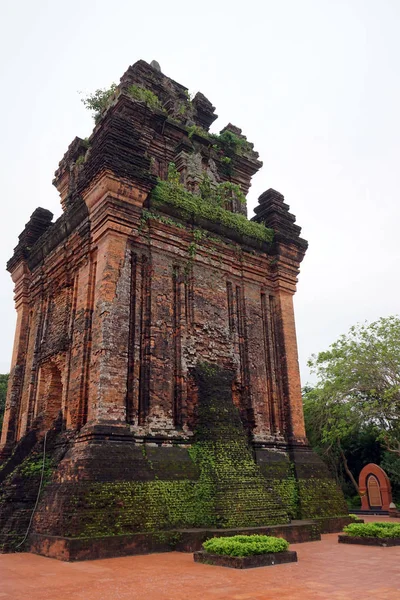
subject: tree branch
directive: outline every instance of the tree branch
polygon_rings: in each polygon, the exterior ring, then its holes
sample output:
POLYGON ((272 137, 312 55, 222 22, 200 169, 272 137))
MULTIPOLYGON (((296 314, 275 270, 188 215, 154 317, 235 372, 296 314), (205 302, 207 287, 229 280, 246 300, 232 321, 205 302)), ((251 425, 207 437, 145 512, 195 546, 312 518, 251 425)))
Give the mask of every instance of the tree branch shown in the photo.
POLYGON ((343 461, 344 468, 351 481, 353 485, 356 490, 357 494, 359 494, 359 487, 355 479, 348 466, 347 458, 346 457, 342 449, 339 438, 337 441, 341 457, 343 461))

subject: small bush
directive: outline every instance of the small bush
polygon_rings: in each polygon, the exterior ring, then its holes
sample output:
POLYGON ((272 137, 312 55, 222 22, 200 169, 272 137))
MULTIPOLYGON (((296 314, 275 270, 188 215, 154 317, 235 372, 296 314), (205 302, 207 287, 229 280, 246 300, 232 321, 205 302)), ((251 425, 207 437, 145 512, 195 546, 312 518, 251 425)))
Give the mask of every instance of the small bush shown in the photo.
POLYGON ((215 143, 212 147, 217 150, 220 146, 228 156, 232 156, 237 154, 242 156, 252 152, 252 145, 248 142, 246 138, 237 135, 229 130, 226 130, 218 135, 212 133, 210 136, 215 143))
POLYGON ((355 522, 353 523, 362 523, 363 521, 362 519, 355 514, 350 513, 348 516, 355 522))
POLYGON ((117 90, 117 87, 115 83, 112 83, 109 89, 99 89, 85 98, 81 99, 86 108, 94 113, 93 115, 96 123, 98 122, 103 111, 105 110, 112 100, 117 90))
POLYGON ((151 109, 162 109, 162 104, 160 100, 157 95, 150 90, 137 85, 131 85, 128 89, 128 93, 135 99, 142 102, 146 103, 151 109))
POLYGON ((355 496, 345 498, 349 509, 357 509, 361 507, 361 499, 359 495, 355 495, 355 496))
MULTIPOLYGON (((174 206, 183 213, 185 219, 190 217, 207 219, 214 222, 220 223, 226 227, 234 230, 239 234, 248 236, 264 242, 272 242, 274 234, 273 230, 267 228, 262 224, 248 220, 244 215, 225 210, 220 204, 229 198, 231 194, 240 202, 246 200, 239 187, 228 182, 218 185, 215 191, 209 190, 210 197, 205 199, 188 191, 180 182, 180 176, 174 164, 170 163, 168 171, 168 181, 160 180, 151 193, 155 206, 165 203, 174 206)), ((202 193, 206 195, 207 180, 203 180, 202 193)))
POLYGON ((400 524, 385 522, 374 522, 370 523, 365 523, 361 524, 355 523, 349 524, 342 530, 351 537, 361 537, 384 538, 395 538, 400 537, 400 524))
POLYGON ((188 136, 190 140, 195 134, 200 136, 203 137, 207 138, 211 135, 208 132, 199 126, 195 125, 192 125, 187 128, 188 132, 188 136))
POLYGON ((289 544, 285 539, 262 535, 238 535, 230 537, 219 537, 210 539, 203 543, 203 549, 212 554, 225 555, 237 557, 243 557, 253 555, 282 552, 288 549, 289 544))

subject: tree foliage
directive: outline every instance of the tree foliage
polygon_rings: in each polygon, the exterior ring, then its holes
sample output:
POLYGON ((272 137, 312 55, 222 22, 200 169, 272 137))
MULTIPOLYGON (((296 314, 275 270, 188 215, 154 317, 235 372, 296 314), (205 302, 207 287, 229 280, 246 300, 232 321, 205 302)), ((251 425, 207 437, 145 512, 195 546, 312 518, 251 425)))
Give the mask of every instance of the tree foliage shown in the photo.
POLYGON ((322 442, 327 443, 336 443, 353 432, 372 427, 376 430, 382 443, 389 451, 400 455, 400 317, 390 316, 369 324, 359 324, 352 327, 347 335, 343 335, 326 351, 312 356, 308 364, 317 376, 318 382, 312 393, 318 400, 318 409, 317 414, 321 428, 322 442))
MULTIPOLYGON (((358 493, 358 474, 365 465, 371 462, 379 464, 381 462, 382 448, 378 438, 378 432, 374 426, 359 423, 349 411, 337 410, 329 402, 318 388, 306 387, 303 392, 304 413, 307 437, 312 447, 326 463, 332 473, 336 478, 348 498, 354 497, 355 493, 358 493)), ((359 500, 354 499, 355 503, 359 505, 359 500)))
POLYGON ((380 460, 380 465, 386 472, 391 482, 392 489, 398 500, 396 501, 400 501, 400 455, 388 452, 385 452, 381 461, 380 460))

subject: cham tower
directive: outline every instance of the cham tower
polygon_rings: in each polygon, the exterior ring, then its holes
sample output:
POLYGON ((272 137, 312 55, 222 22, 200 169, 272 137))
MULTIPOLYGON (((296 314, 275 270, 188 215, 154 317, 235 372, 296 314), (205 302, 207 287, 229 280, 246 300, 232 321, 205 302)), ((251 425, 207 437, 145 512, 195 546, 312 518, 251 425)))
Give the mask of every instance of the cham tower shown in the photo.
POLYGON ((247 220, 246 197, 253 176, 262 166, 257 153, 239 128, 229 124, 217 135, 208 132, 217 116, 210 101, 200 92, 191 100, 186 88, 163 74, 156 63, 137 62, 127 70, 96 119, 96 126, 88 139, 74 138, 60 163, 53 182, 60 194, 63 213, 54 223, 50 211, 38 207, 25 227, 7 267, 14 281, 17 323, 0 451, 0 547, 3 552, 24 549, 67 560, 83 559, 168 549, 193 550, 207 537, 226 531, 270 531, 293 541, 318 539, 320 531, 338 528, 338 516, 348 513, 342 496, 322 461, 312 452, 305 437, 293 305, 299 266, 308 247, 282 195, 271 188, 261 195, 253 219, 247 220))

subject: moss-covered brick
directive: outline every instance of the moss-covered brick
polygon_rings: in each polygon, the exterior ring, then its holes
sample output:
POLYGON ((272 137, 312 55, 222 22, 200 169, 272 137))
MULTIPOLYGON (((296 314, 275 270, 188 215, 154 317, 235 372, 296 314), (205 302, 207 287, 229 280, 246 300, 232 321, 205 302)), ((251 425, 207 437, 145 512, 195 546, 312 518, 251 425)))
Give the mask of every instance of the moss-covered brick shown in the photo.
POLYGON ((222 527, 255 526, 263 524, 282 523, 288 522, 288 515, 279 496, 268 485, 255 461, 249 445, 247 433, 241 420, 239 411, 232 401, 231 389, 233 376, 231 372, 208 364, 200 364, 193 372, 198 388, 199 396, 195 442, 190 452, 193 459, 200 469, 199 484, 206 506, 214 505, 215 525, 222 527))
POLYGON ((297 278, 307 245, 283 195, 271 188, 261 195, 252 220, 246 219, 246 198, 253 176, 263 164, 239 128, 229 123, 218 136, 207 133, 216 116, 212 103, 200 92, 189 102, 185 87, 142 60, 128 68, 116 88, 94 94, 86 103, 102 115, 89 139, 74 138, 60 162, 53 181, 60 194, 63 213, 53 224, 51 212, 38 208, 24 228, 7 267, 15 284, 17 323, 0 451, 0 460, 9 459, 0 471, 0 543, 7 549, 24 537, 37 497, 43 465, 43 437, 59 414, 58 437, 44 460, 44 489, 30 526, 33 550, 63 559, 73 556, 88 558, 125 553, 169 548, 178 530, 189 529, 196 536, 219 530, 277 526, 281 535, 298 527, 285 527, 290 518, 343 514, 345 507, 325 467, 307 446, 302 409, 293 302, 297 278), (93 550, 94 540, 100 537, 103 550, 93 550))
MULTIPOLYGON (((135 479, 133 470, 131 480, 52 483, 49 490, 49 497, 60 495, 64 498, 63 508, 51 529, 51 535, 71 537, 93 537, 145 532, 167 531, 185 528, 217 527, 222 528, 247 527, 288 523, 288 510, 294 503, 292 480, 271 482, 266 480, 255 461, 239 411, 232 401, 231 391, 232 373, 212 365, 202 364, 194 370, 193 375, 198 387, 198 401, 195 438, 191 448, 141 446, 132 449, 132 469, 140 468, 138 472, 152 474, 145 480, 135 479)), ((130 460, 130 454, 116 446, 107 450, 115 460, 130 460)), ((100 465, 101 447, 94 445, 100 465)), ((40 532, 41 528, 39 523, 36 530, 40 532)))
MULTIPOLYGON (((15 454, 8 460, 15 466, 4 479, 1 484, 0 491, 0 553, 7 552, 24 551, 28 547, 25 539, 39 492, 42 499, 45 494, 46 489, 57 466, 59 455, 54 446, 54 436, 49 435, 49 441, 45 456, 43 461, 43 439, 36 443, 28 456, 23 459, 23 452, 19 461, 15 454)), ((7 468, 7 461, 2 467, 7 468)))
POLYGON ((225 227, 234 231, 238 234, 264 242, 270 243, 273 239, 273 230, 266 227, 262 224, 250 221, 242 214, 234 213, 211 201, 204 200, 200 196, 187 191, 181 184, 168 181, 159 181, 153 190, 151 204, 154 208, 159 208, 166 204, 175 207, 180 213, 184 220, 194 220, 194 222, 204 219, 213 222, 219 223, 225 227))
POLYGON ((309 479, 299 479, 298 484, 299 496, 300 516, 305 519, 309 518, 324 517, 340 516, 348 514, 348 508, 342 492, 339 488, 334 480, 330 478, 311 478, 309 479))

